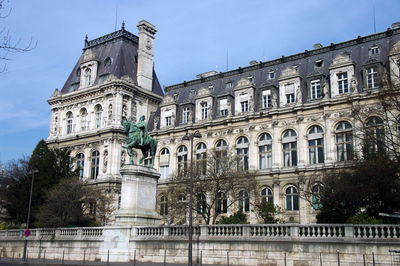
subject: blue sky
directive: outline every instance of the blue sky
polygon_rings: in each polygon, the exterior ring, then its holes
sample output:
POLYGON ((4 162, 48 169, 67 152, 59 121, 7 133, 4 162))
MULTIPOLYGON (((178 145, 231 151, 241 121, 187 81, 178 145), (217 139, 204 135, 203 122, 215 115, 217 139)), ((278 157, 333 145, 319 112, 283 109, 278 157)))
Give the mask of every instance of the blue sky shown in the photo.
POLYGON ((10 15, 0 20, 0 28, 8 29, 14 41, 20 41, 20 46, 27 44, 32 37, 37 44, 36 48, 27 53, 7 55, 11 60, 7 61, 7 71, 0 74, 0 161, 4 162, 30 154, 39 140, 48 136, 50 111, 47 102, 55 88, 61 89, 82 51, 85 35, 92 39, 114 31, 116 19, 118 30, 123 19, 129 32, 137 34, 136 24, 142 19, 146 19, 157 27, 155 46, 155 66, 158 77, 162 85, 169 85, 192 79, 198 74, 212 70, 222 71, 248 65, 251 60, 265 61, 312 49, 313 44, 319 43, 327 45, 374 33, 373 8, 375 6, 376 26, 377 32, 386 30, 393 22, 400 21, 400 0, 356 0, 352 1, 326 0, 282 1, 256 0, 242 1, 204 0, 200 1, 126 0, 112 1, 108 0, 62 1, 46 0, 36 1, 28 0, 4 1, 5 9, 12 8, 10 15))

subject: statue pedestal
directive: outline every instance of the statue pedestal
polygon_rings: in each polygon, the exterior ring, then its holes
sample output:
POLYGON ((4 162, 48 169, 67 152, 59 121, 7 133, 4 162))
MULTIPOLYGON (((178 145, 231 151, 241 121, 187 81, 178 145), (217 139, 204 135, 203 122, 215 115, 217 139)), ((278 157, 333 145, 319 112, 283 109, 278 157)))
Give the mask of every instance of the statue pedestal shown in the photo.
POLYGON ((156 211, 157 182, 160 176, 160 175, 154 168, 138 165, 127 164, 120 171, 122 176, 121 193, 121 206, 116 217, 116 225, 160 225, 160 217, 156 211))

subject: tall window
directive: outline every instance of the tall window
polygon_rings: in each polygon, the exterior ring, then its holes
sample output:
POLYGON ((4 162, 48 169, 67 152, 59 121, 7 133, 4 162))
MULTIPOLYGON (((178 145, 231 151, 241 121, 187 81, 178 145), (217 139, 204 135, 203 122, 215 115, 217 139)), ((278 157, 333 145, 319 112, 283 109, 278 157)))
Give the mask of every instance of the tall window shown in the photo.
POLYGON ((228 81, 226 84, 226 88, 229 89, 233 87, 233 82, 232 81, 228 81))
POLYGON ((283 148, 284 166, 287 167, 296 166, 297 164, 297 136, 295 131, 290 129, 291 130, 286 130, 283 134, 282 145, 283 143, 283 148))
POLYGON ((337 76, 338 80, 338 84, 339 94, 348 93, 349 91, 348 81, 348 77, 347 72, 343 73, 339 73, 337 76))
POLYGON ((286 210, 291 211, 299 210, 299 198, 297 190, 294 186, 291 186, 286 189, 286 210))
POLYGON ((201 105, 201 120, 204 120, 208 118, 208 106, 207 102, 202 102, 201 105))
POLYGON ((197 145, 196 152, 196 169, 197 175, 205 175, 206 173, 207 163, 206 158, 207 160, 207 146, 203 143, 201 143, 197 145))
POLYGON ((83 179, 84 169, 84 155, 83 153, 79 153, 79 155, 78 153, 76 157, 77 159, 77 167, 79 170, 79 177, 81 181, 83 179))
POLYGON ((243 94, 239 95, 239 99, 241 108, 241 112, 248 112, 249 110, 249 94, 247 93, 245 94, 243 94))
POLYGON ((216 163, 215 167, 218 172, 223 171, 224 167, 223 163, 227 154, 227 144, 225 140, 221 139, 219 140, 218 140, 215 147, 216 163))
POLYGON ((381 118, 377 117, 372 117, 367 120, 366 125, 366 139, 370 154, 371 153, 382 153, 384 150, 384 141, 385 137, 384 132, 383 121, 381 118))
POLYGON ((223 213, 227 213, 227 198, 225 193, 221 191, 217 193, 216 206, 216 213, 218 214, 223 213))
POLYGON ((181 145, 178 149, 178 173, 183 174, 185 174, 187 169, 187 157, 188 151, 186 147, 186 146, 181 145))
POLYGON ((319 79, 317 80, 312 80, 310 83, 311 95, 311 99, 317 99, 321 97, 321 88, 320 81, 319 79))
POLYGON ((152 162, 152 158, 150 150, 148 151, 144 154, 144 158, 143 165, 146 166, 151 166, 152 162))
POLYGON ((264 90, 262 93, 262 108, 265 109, 270 108, 272 107, 271 98, 271 90, 264 90))
POLYGON ((95 108, 95 127, 96 129, 101 127, 102 119, 102 114, 103 110, 101 106, 102 105, 97 105, 95 108))
POLYGON ((258 144, 259 148, 259 165, 260 169, 264 169, 271 168, 272 166, 272 140, 271 135, 267 133, 264 133, 260 136, 258 144))
POLYGON ((336 138, 337 160, 340 161, 352 160, 353 158, 353 138, 352 127, 350 123, 345 121, 342 121, 337 124, 335 132, 336 138))
POLYGON ((377 67, 371 67, 366 69, 367 77, 367 88, 373 89, 374 88, 378 88, 378 74, 377 67))
POLYGON ((266 203, 268 202, 273 203, 273 194, 271 189, 267 187, 266 187, 262 189, 261 193, 261 197, 262 203, 266 203))
POLYGON ((86 131, 87 119, 87 110, 84 108, 83 108, 80 113, 80 126, 81 132, 86 131))
POLYGON ((92 82, 91 81, 91 69, 89 68, 88 67, 85 71, 84 75, 85 85, 86 86, 90 86, 92 82))
POLYGON ((67 134, 71 134, 73 129, 73 117, 72 112, 68 112, 67 115, 67 125, 66 132, 67 134))
POLYGON ((323 163, 324 161, 324 148, 323 129, 319 126, 312 126, 309 131, 308 134, 309 157, 309 162, 310 164, 314 164, 323 163))
POLYGON ((163 194, 160 198, 160 215, 163 216, 168 215, 168 201, 166 196, 164 195, 163 194))
POLYGON ((247 191, 243 190, 242 189, 239 193, 238 198, 238 211, 243 212, 249 212, 250 210, 250 204, 249 193, 247 191))
POLYGON ((99 172, 99 165, 100 155, 99 151, 93 151, 92 155, 91 170, 91 179, 97 179, 99 172))
POLYGON ((220 115, 221 117, 229 115, 228 114, 228 100, 226 99, 221 99, 219 102, 220 111, 220 115))
POLYGON ((248 151, 249 143, 247 138, 242 136, 237 141, 236 146, 238 158, 238 170, 248 170, 248 151))
POLYGON ((197 212, 198 214, 202 214, 206 211, 206 207, 207 201, 206 203, 206 198, 205 194, 201 193, 200 192, 197 196, 197 212))
POLYGON ((285 87, 285 91, 286 103, 294 103, 295 101, 295 90, 294 86, 295 87, 293 83, 289 84, 286 84, 285 87))
POLYGON ((160 175, 161 173, 160 179, 164 179, 168 178, 169 172, 169 159, 170 153, 168 149, 165 148, 161 150, 160 155, 160 163, 159 161, 160 167, 160 175))
POLYGON ((189 122, 189 114, 190 110, 189 107, 184 107, 182 110, 182 123, 184 123, 184 124, 189 122))

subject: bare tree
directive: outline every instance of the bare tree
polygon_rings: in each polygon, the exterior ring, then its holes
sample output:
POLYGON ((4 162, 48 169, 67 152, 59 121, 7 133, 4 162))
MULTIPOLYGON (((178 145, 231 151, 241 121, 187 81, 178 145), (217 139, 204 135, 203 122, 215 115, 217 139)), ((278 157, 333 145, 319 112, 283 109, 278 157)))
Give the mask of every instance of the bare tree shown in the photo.
MULTIPOLYGON (((37 43, 31 37, 29 41, 25 44, 20 43, 22 42, 21 37, 13 41, 9 28, 5 27, 0 29, 0 61, 10 61, 10 54, 15 53, 19 53, 26 52, 30 51, 35 48, 37 43)), ((4 0, 0 0, 0 19, 6 19, 11 13, 12 9, 5 6, 8 1, 4 0)), ((0 69, 0 73, 5 72, 6 70, 6 63, 3 63, 0 69)))
MULTIPOLYGON (((206 224, 215 224, 219 218, 225 214, 229 208, 235 204, 239 204, 238 209, 246 208, 246 204, 251 204, 250 195, 255 195, 256 191, 256 173, 247 170, 247 166, 244 158, 237 157, 227 150, 219 151, 212 150, 201 155, 194 163, 193 192, 193 211, 195 220, 201 219, 206 224)), ((182 224, 186 222, 189 194, 189 168, 186 164, 180 170, 172 179, 168 186, 167 196, 167 200, 168 207, 161 205, 162 210, 161 213, 165 215, 169 223, 182 224)))

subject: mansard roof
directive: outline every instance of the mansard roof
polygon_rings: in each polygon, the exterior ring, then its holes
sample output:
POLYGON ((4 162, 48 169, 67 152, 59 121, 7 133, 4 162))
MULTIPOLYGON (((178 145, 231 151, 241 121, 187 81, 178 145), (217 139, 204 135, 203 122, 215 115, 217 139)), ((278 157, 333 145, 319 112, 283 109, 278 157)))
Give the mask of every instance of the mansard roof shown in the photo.
MULTIPOLYGON (((165 87, 166 95, 178 95, 176 103, 181 105, 194 98, 189 97, 190 92, 197 94, 197 91, 202 87, 213 85, 213 96, 220 97, 223 95, 230 94, 232 89, 226 89, 226 82, 233 82, 233 88, 237 87, 237 82, 241 79, 253 76, 254 87, 258 88, 265 87, 266 84, 278 87, 280 78, 283 70, 287 68, 298 67, 298 73, 301 78, 302 86, 302 91, 307 88, 306 83, 308 78, 317 72, 329 78, 329 67, 333 64, 333 59, 339 55, 349 55, 356 68, 356 75, 358 80, 362 81, 361 67, 370 59, 369 49, 374 46, 380 47, 380 53, 376 59, 382 62, 387 62, 387 57, 391 48, 400 38, 400 28, 392 29, 388 28, 387 31, 362 37, 359 36, 355 39, 336 44, 332 43, 328 46, 318 48, 293 55, 255 64, 245 67, 241 67, 230 71, 217 73, 213 75, 202 77, 196 79, 165 87), (275 79, 268 79, 268 72, 275 71, 275 79), (322 66, 315 68, 315 62, 322 59, 322 66)), ((362 82, 358 82, 359 90, 361 90, 363 85, 362 82)))
MULTIPOLYGON (((64 94, 72 91, 72 85, 79 84, 80 80, 78 73, 81 63, 83 62, 85 53, 93 53, 93 59, 98 61, 97 75, 93 85, 99 84, 99 77, 108 74, 114 75, 118 79, 124 76, 129 76, 137 85, 137 61, 138 37, 130 32, 126 31, 123 24, 121 29, 117 31, 89 41, 90 40, 85 39, 85 45, 83 49, 83 52, 68 78, 61 91, 64 94), (106 66, 105 62, 107 58, 111 58, 111 65, 106 66)), ((157 77, 153 69, 153 78, 152 91, 159 95, 164 95, 157 77)))

